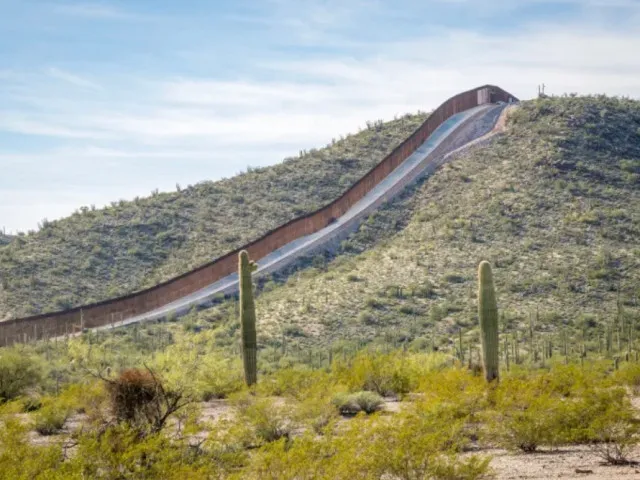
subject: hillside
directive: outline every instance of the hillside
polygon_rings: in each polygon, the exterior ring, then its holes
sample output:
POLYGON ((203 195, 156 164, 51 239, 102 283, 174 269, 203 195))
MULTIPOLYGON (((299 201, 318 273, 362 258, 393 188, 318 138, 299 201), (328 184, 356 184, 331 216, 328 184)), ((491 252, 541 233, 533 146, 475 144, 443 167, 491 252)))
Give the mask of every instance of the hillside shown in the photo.
MULTIPOLYGON (((459 329, 471 336, 475 325, 475 270, 480 259, 492 261, 506 329, 527 324, 533 316, 536 331, 558 333, 563 326, 584 336, 591 348, 597 348, 604 332, 602 324, 622 318, 623 342, 629 325, 636 326, 640 311, 637 304, 640 258, 637 240, 640 236, 640 101, 603 97, 566 97, 524 102, 508 119, 507 132, 485 147, 475 148, 441 169, 411 195, 407 195, 370 218, 350 240, 343 243, 343 255, 328 263, 321 256, 311 260, 315 267, 300 271, 281 288, 269 281, 258 303, 258 315, 265 344, 277 347, 284 332, 289 344, 319 347, 332 343, 385 337, 396 344, 405 341, 449 344, 459 329)), ((230 318, 232 332, 234 316, 231 306, 225 305, 197 314, 203 324, 230 318)))
POLYGON ((573 478, 618 479, 637 478, 640 453, 640 375, 638 325, 640 166, 640 102, 625 99, 570 96, 529 101, 509 110, 504 133, 470 149, 370 217, 337 251, 300 260, 290 271, 257 282, 257 385, 245 386, 237 299, 226 299, 214 307, 175 318, 2 348, 0 361, 0 470, 11 478, 83 478, 101 476, 124 478, 325 479, 413 478, 453 479, 573 478), (482 258, 493 264, 501 326, 498 351, 499 381, 488 381, 480 365, 475 272, 482 258))
POLYGON ((115 202, 105 209, 82 207, 72 216, 58 221, 44 222, 39 232, 17 236, 15 242, 0 251, 0 319, 4 319, 69 308, 79 304, 97 301, 138 290, 187 271, 247 242, 300 214, 312 211, 338 196, 417 128, 426 118, 425 114, 410 115, 385 123, 377 122, 358 134, 348 136, 322 149, 309 151, 271 167, 251 169, 232 178, 214 182, 205 182, 171 193, 154 193, 151 197, 115 202))

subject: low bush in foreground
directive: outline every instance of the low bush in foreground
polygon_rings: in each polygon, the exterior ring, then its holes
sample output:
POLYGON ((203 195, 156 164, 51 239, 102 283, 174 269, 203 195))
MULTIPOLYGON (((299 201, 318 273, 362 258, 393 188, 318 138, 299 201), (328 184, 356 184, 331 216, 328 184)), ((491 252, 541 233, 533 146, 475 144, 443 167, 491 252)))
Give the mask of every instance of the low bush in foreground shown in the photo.
POLYGON ((350 394, 342 393, 333 398, 333 403, 342 415, 354 415, 361 412, 368 414, 374 413, 382 408, 384 401, 381 396, 373 392, 369 392, 363 391, 350 394))
POLYGON ((476 456, 463 458, 458 455, 461 429, 459 422, 451 423, 451 419, 428 413, 416 411, 393 418, 357 416, 339 435, 335 429, 318 438, 308 434, 288 442, 280 441, 268 445, 254 456, 248 468, 235 478, 286 480, 303 479, 356 479, 391 478, 406 480, 427 479, 448 480, 452 479, 473 480, 482 478, 489 473, 489 459, 476 456))
POLYGON ((27 390, 39 386, 43 374, 43 370, 39 361, 24 353, 19 352, 17 349, 9 349, 5 348, 0 353, 0 402, 13 399, 23 394, 27 393, 27 390))
POLYGON ((63 427, 68 416, 68 412, 64 409, 60 409, 53 406, 46 406, 39 410, 35 415, 35 430, 42 435, 51 435, 59 432, 63 427))

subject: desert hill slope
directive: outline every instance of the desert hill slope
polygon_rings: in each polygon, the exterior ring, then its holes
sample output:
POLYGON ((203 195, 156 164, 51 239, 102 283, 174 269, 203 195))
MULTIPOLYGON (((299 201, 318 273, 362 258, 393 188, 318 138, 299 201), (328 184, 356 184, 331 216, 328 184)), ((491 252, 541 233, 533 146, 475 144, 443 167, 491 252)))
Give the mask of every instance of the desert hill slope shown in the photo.
POLYGON ((0 249, 0 320, 63 309, 135 291, 155 284, 205 263, 263 234, 267 231, 297 216, 330 202, 348 188, 418 127, 427 117, 422 113, 386 122, 368 123, 368 129, 332 143, 325 148, 310 151, 270 167, 252 169, 231 178, 213 182, 203 182, 173 193, 155 193, 146 198, 115 202, 105 209, 81 208, 72 216, 58 221, 44 222, 39 232, 17 236, 15 242, 0 249))
MULTIPOLYGON (((291 336, 290 342, 320 347, 338 341, 359 341, 383 336, 396 342, 452 342, 455 331, 472 332, 476 324, 475 273, 479 260, 492 261, 506 329, 534 320, 536 331, 559 333, 563 328, 581 335, 597 349, 607 323, 614 322, 623 329, 622 342, 640 316, 638 305, 640 274, 640 102, 627 99, 567 96, 525 102, 508 117, 507 130, 488 145, 472 149, 444 167, 409 194, 373 215, 343 246, 341 256, 327 263, 321 256, 311 259, 312 266, 289 278, 284 288, 268 282, 257 304, 261 332, 276 346, 282 334, 291 336)), ((224 305, 198 314, 199 321, 208 323, 229 317, 231 331, 235 320, 231 305, 224 305)))

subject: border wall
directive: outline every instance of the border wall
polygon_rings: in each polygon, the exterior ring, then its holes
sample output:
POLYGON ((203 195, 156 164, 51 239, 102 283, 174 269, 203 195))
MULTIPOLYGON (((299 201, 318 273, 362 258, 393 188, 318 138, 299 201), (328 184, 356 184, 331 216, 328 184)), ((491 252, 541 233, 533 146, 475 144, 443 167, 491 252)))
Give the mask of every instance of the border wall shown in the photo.
POLYGON ((516 97, 496 86, 486 85, 453 96, 438 107, 417 130, 339 197, 329 204, 315 211, 292 220, 268 232, 259 238, 202 266, 147 289, 123 296, 63 311, 10 320, 0 323, 0 346, 71 334, 86 328, 106 326, 150 311, 197 291, 237 270, 237 255, 240 250, 247 250, 251 258, 258 259, 298 238, 317 232, 342 215, 353 205, 362 198, 420 146, 443 122, 453 115, 477 106, 488 103, 517 101, 516 97))

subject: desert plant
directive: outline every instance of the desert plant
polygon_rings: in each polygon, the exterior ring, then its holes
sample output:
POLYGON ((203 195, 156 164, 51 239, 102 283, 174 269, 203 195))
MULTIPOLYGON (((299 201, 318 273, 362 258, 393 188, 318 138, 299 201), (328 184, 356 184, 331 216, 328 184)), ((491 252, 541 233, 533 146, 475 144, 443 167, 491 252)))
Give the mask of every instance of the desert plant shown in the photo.
POLYGON ((187 443, 184 438, 166 435, 161 432, 141 437, 138 430, 126 424, 110 425, 98 436, 93 431, 83 432, 77 436, 75 449, 77 453, 63 465, 62 471, 58 476, 51 473, 43 478, 61 479, 66 478, 152 479, 159 478, 170 480, 186 479, 201 480, 208 478, 225 478, 220 470, 220 459, 214 459, 206 455, 187 443))
POLYGON ((381 396, 374 392, 364 391, 348 394, 342 393, 334 396, 333 403, 342 415, 354 415, 360 412, 370 414, 380 410, 383 404, 383 400, 381 396))
POLYGON ((366 390, 374 392, 382 396, 403 395, 410 391, 412 382, 410 364, 399 354, 395 353, 385 354, 363 351, 348 363, 340 361, 336 362, 335 367, 336 377, 352 391, 366 390))
POLYGON ((287 368, 281 368, 261 381, 259 390, 261 394, 269 396, 286 396, 291 397, 299 401, 303 400, 313 393, 324 393, 331 389, 331 380, 329 374, 325 371, 312 369, 306 366, 298 366, 287 368))
POLYGON ((255 307, 253 294, 252 273, 257 269, 257 265, 249 259, 248 252, 243 250, 239 254, 240 308, 241 333, 242 341, 242 350, 245 381, 248 386, 254 385, 257 381, 257 355, 256 322, 255 307))
POLYGON ((56 408, 56 405, 49 405, 39 410, 35 415, 35 430, 42 435, 51 435, 59 432, 63 427, 68 415, 68 411, 63 408, 56 408))
POLYGON ((38 385, 42 377, 42 369, 36 360, 25 354, 12 349, 7 349, 0 354, 0 402, 13 399, 24 393, 29 389, 38 385))
POLYGON ((180 391, 167 390, 159 379, 150 368, 142 369, 131 368, 125 370, 114 380, 103 378, 107 383, 107 387, 110 397, 110 404, 113 416, 117 421, 127 423, 143 432, 147 431, 153 433, 158 432, 163 429, 169 417, 180 409, 189 404, 190 400, 180 391))
POLYGON ((446 410, 448 415, 456 419, 466 419, 473 423, 478 423, 476 416, 487 407, 487 383, 479 376, 464 368, 448 368, 450 369, 435 370, 422 375, 419 390, 422 394, 422 400, 415 403, 425 408, 433 408, 446 410))
POLYGON ((597 391, 588 396, 587 407, 582 414, 589 422, 586 432, 587 439, 593 452, 602 458, 606 463, 614 465, 622 465, 632 463, 629 458, 629 454, 640 442, 640 422, 623 388, 613 388, 611 389, 597 391))
POLYGON ((526 453, 536 452, 540 446, 553 446, 567 441, 569 432, 565 430, 565 410, 566 404, 559 398, 546 394, 540 394, 534 395, 530 392, 521 392, 519 399, 511 398, 500 401, 497 407, 500 413, 492 417, 491 428, 491 438, 503 447, 511 449, 518 449, 526 453))
POLYGON ((239 415, 235 422, 240 424, 238 430, 242 432, 243 442, 247 447, 254 446, 275 441, 281 438, 288 438, 293 427, 292 411, 290 405, 276 400, 256 397, 244 391, 230 397, 230 401, 238 411, 239 415))
POLYGON ((480 327, 483 358, 483 362, 485 377, 488 382, 499 379, 499 349, 498 326, 498 311, 492 273, 490 264, 486 261, 482 261, 479 266, 478 275, 478 314, 480 327))
MULTIPOLYGON (((606 433, 611 426, 623 424, 630 428, 626 432, 633 432, 632 411, 623 388, 614 388, 603 365, 593 362, 587 370, 577 365, 553 365, 549 371, 529 372, 518 369, 491 392, 494 411, 487 412, 492 439, 503 446, 529 452, 536 451, 540 446, 554 447, 558 445, 572 443, 602 445, 612 439, 606 433), (616 423, 619 419, 627 422, 616 423)), ((612 446, 624 443, 621 435, 608 443, 612 446)))
POLYGON ((582 412, 586 404, 573 385, 567 391, 563 386, 553 385, 553 374, 528 375, 509 377, 493 392, 493 402, 495 411, 488 413, 490 438, 505 448, 516 449, 529 453, 534 452, 541 446, 555 446, 573 441, 579 437, 584 427, 582 423, 582 412), (564 395, 565 390, 571 394, 564 395))
POLYGON ((196 378, 196 383, 199 394, 204 401, 225 398, 230 394, 238 391, 243 388, 243 377, 239 359, 235 358, 231 359, 225 359, 214 354, 210 354, 201 358, 201 368, 199 368, 196 378))
POLYGON ((621 385, 625 385, 632 389, 635 395, 640 394, 640 365, 636 363, 625 363, 622 368, 618 369, 614 374, 614 377, 617 383, 621 385))
POLYGON ((0 422, 0 477, 8 479, 30 479, 61 478, 63 477, 54 477, 53 473, 60 469, 64 458, 61 445, 56 442, 45 445, 34 446, 28 435, 29 426, 25 424, 18 419, 9 417, 0 422))
POLYGON ((237 478, 258 478, 272 480, 342 480, 390 478, 402 480, 428 479, 441 480, 476 480, 487 476, 489 459, 475 456, 463 458, 458 455, 456 444, 461 431, 458 425, 451 425, 450 419, 432 415, 419 415, 411 414, 392 419, 371 418, 364 416, 353 419, 341 429, 340 435, 327 434, 318 437, 309 432, 291 443, 283 440, 265 446, 253 456, 251 463, 237 478))

